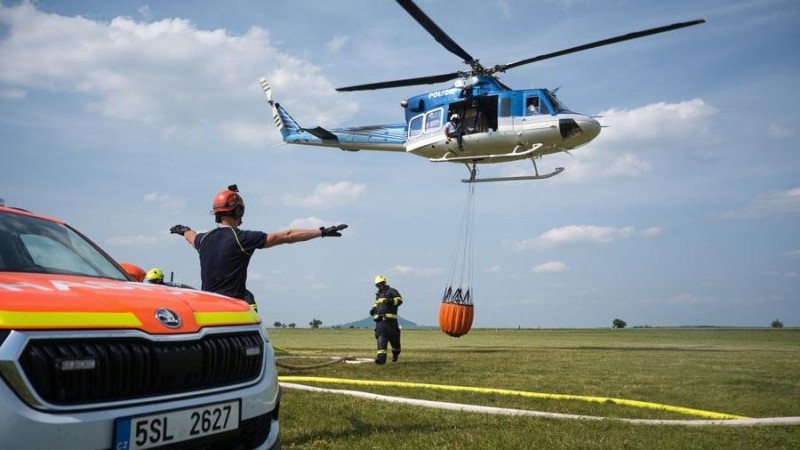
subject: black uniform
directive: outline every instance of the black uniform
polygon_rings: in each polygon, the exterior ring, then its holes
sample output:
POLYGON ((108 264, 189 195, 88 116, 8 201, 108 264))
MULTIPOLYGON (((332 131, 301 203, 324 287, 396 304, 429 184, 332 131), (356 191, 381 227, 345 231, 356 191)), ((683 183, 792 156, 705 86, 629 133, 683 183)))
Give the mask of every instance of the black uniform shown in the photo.
POLYGON ((398 323, 398 307, 404 302, 398 291, 385 283, 376 294, 376 299, 370 313, 376 323, 375 328, 375 335, 377 342, 377 353, 375 361, 378 364, 385 364, 387 356, 387 343, 391 344, 392 352, 392 361, 397 361, 399 355, 401 351, 400 334, 400 329, 398 323))
POLYGON ((255 308, 256 304, 251 292, 246 289, 247 270, 252 254, 258 249, 263 248, 266 237, 266 233, 259 231, 242 230, 232 227, 222 226, 205 233, 198 233, 193 244, 200 255, 202 290, 245 300, 255 308))

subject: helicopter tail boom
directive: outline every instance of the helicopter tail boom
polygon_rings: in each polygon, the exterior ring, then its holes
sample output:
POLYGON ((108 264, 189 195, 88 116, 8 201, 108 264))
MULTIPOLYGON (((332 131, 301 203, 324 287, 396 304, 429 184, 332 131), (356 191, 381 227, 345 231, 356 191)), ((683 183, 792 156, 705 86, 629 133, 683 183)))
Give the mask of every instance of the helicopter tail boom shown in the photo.
POLYGON ((329 129, 318 126, 311 128, 301 127, 280 104, 274 101, 271 88, 266 79, 262 77, 259 81, 261 87, 271 108, 274 123, 279 130, 285 143, 292 144, 339 148, 346 151, 371 150, 390 151, 406 151, 405 145, 407 132, 406 124, 392 124, 329 129))

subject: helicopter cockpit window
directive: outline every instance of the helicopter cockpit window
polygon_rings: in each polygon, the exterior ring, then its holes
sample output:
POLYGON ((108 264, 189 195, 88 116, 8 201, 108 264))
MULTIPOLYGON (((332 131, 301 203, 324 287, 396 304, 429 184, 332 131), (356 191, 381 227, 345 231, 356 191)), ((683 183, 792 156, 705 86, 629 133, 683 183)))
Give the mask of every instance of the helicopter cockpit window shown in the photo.
POLYGON ((544 91, 545 94, 555 110, 554 113, 569 112, 569 109, 552 93, 548 91, 544 91))
POLYGON ((427 113, 425 117, 425 133, 428 133, 440 130, 442 128, 442 124, 443 108, 438 108, 434 110, 427 113))
POLYGON ((422 134, 423 119, 424 115, 418 115, 410 120, 409 125, 409 138, 413 138, 422 134))

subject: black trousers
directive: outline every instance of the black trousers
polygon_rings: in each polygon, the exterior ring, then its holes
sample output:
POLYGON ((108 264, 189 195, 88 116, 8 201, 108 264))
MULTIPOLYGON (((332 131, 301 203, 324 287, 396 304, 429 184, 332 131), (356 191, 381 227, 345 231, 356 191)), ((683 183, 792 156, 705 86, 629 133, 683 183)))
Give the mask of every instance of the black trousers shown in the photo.
POLYGON ((401 350, 401 342, 400 338, 401 334, 397 320, 389 319, 385 319, 376 323, 375 330, 375 335, 377 342, 377 351, 376 362, 382 363, 386 361, 387 349, 388 345, 391 345, 393 358, 395 361, 401 350))

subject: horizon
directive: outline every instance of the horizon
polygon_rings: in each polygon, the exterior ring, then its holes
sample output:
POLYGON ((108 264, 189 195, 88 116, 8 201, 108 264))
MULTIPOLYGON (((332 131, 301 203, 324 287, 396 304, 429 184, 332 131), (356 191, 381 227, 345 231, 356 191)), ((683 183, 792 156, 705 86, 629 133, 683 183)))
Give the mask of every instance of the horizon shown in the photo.
MULTIPOLYGON (((414 155, 283 145, 258 80, 268 78, 275 98, 303 126, 337 127, 403 122, 400 100, 447 87, 446 83, 350 93, 336 92, 336 87, 466 69, 460 59, 443 48, 395 2, 297 0, 292 2, 81 0, 67 2, 0 0, 0 132, 3 136, 0 193, 6 204, 62 219, 89 237, 118 261, 162 269, 180 283, 201 286, 197 253, 168 228, 179 223, 203 232, 216 226, 209 212, 214 194, 236 182, 247 205, 242 228, 267 231, 349 224, 342 236, 258 251, 249 267, 248 284, 266 324, 279 320, 304 324, 313 314, 340 323, 369 310, 373 300, 372 277, 383 273, 406 300, 399 312, 434 324, 459 236, 460 211, 466 194, 463 165, 431 163, 414 155)), ((554 0, 532 6, 518 0, 466 0, 456 8, 442 0, 416 0, 417 5, 457 43, 485 65, 502 64, 640 30, 702 18, 704 24, 538 62, 497 75, 503 83, 516 89, 551 88, 570 109, 597 117, 605 128, 589 146, 537 160, 541 172, 564 166, 564 172, 548 180, 481 184, 476 187, 473 280, 476 328, 513 327, 597 328, 619 316, 631 324, 718 324, 760 328, 778 317, 787 327, 800 326, 800 82, 800 2, 785 0, 589 2, 554 0)), ((483 166, 484 176, 529 174, 530 161, 483 166)))

